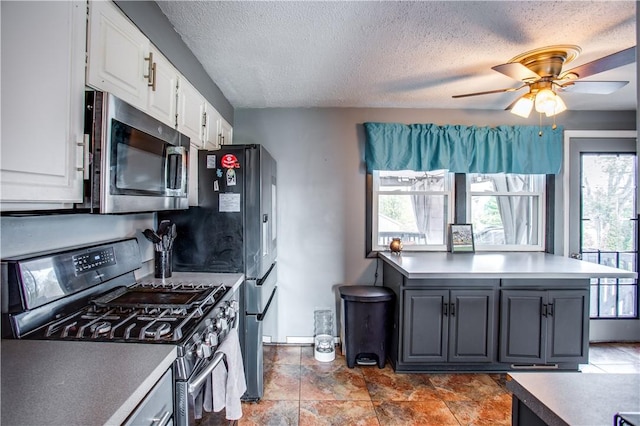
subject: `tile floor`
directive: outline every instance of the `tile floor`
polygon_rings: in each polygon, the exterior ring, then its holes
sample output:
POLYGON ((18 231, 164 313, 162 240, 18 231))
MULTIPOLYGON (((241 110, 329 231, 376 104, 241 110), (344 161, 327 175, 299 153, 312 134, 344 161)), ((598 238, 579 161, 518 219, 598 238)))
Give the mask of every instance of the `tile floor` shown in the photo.
MULTIPOLYGON (((263 399, 257 403, 243 403, 243 415, 237 425, 361 425, 365 426, 374 425, 493 425, 511 425, 511 395, 505 387, 505 374, 469 374, 465 373, 445 374, 395 374, 388 362, 383 370, 374 366, 349 369, 338 347, 336 361, 325 363, 316 361, 313 355, 313 348, 308 346, 285 346, 276 345, 264 347, 265 390, 263 399)), ((607 344, 590 345, 590 364, 581 366, 584 373, 627 373, 640 374, 640 344, 607 344)), ((226 425, 223 412, 206 414, 198 424, 202 426, 226 425)))

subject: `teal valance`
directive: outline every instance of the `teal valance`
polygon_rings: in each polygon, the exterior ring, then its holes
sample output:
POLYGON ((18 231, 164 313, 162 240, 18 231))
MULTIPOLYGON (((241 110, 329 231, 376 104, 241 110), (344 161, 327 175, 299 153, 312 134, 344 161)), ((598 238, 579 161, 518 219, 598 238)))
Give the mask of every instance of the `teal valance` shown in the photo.
POLYGON ((453 125, 382 123, 364 122, 366 136, 365 159, 368 173, 374 170, 405 170, 424 171, 444 169, 457 173, 506 173, 529 174, 557 174, 561 169, 563 135, 562 128, 558 127, 554 130, 549 126, 510 126, 484 127, 453 125))

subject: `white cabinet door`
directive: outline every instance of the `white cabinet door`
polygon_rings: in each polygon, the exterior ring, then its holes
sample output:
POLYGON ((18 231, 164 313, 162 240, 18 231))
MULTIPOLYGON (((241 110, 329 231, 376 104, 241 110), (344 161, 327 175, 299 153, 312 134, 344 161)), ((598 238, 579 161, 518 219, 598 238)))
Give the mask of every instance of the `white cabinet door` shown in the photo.
POLYGON ((151 44, 150 49, 153 58, 152 67, 152 81, 149 87, 147 112, 162 122, 175 128, 176 127, 177 97, 177 83, 179 73, 167 59, 151 44))
POLYGON ((203 96, 185 79, 181 78, 179 83, 178 96, 178 125, 177 130, 186 135, 191 139, 191 143, 196 145, 199 149, 203 147, 204 114, 205 100, 203 96))
POLYGON ((112 93, 126 102, 144 110, 147 106, 148 88, 149 80, 153 78, 149 73, 151 66, 149 54, 150 50, 150 42, 140 30, 110 1, 89 1, 88 59, 86 78, 88 86, 112 93))
POLYGON ((2 211, 61 208, 70 207, 71 203, 82 201, 84 69, 86 3, 81 2, 4 2, 0 3, 2 49, 1 54, 1 106, 2 110, 0 179, 2 211))
POLYGON ((220 122, 222 118, 215 108, 207 102, 205 105, 205 117, 206 123, 204 137, 204 149, 213 150, 219 148, 220 134, 220 122))
POLYGON ((233 134, 233 129, 231 125, 225 120, 221 117, 220 126, 220 145, 228 145, 232 144, 233 134))

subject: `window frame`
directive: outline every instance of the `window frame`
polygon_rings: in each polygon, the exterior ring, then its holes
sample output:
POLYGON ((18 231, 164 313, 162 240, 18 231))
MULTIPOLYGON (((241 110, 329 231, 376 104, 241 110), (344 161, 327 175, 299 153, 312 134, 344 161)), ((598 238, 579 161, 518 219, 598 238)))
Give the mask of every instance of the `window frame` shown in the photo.
MULTIPOLYGON (((453 222, 455 210, 455 175, 450 172, 445 172, 445 177, 449 191, 379 191, 379 171, 376 170, 371 173, 367 173, 367 227, 366 231, 367 235, 366 243, 367 251, 367 257, 375 257, 378 252, 385 251, 389 251, 389 247, 378 245, 378 217, 379 195, 397 193, 403 195, 413 195, 417 194, 432 195, 444 195, 447 199, 447 213, 446 223, 443 224, 443 244, 425 245, 410 245, 404 244, 403 251, 422 252, 447 251, 447 234, 448 224, 453 222)), ((400 173, 407 171, 398 171, 400 173)))
MULTIPOLYGON (((536 212, 538 219, 537 244, 481 244, 476 238, 475 247, 475 251, 492 251, 535 252, 544 252, 547 246, 546 238, 547 198, 547 182, 546 175, 542 174, 536 174, 537 178, 540 191, 523 191, 519 192, 499 191, 480 191, 474 192, 470 190, 472 176, 481 175, 498 175, 503 173, 469 173, 465 175, 465 215, 467 223, 472 223, 472 196, 517 197, 538 197, 538 202, 536 212)), ((474 233, 478 228, 474 225, 474 233)), ((518 174, 503 174, 506 175, 520 175, 518 174)))
MULTIPOLYGON (((511 246, 499 245, 485 246, 480 250, 476 247, 476 251, 537 251, 550 253, 554 253, 554 219, 553 215, 555 192, 555 175, 546 175, 543 180, 542 185, 544 194, 540 200, 541 223, 539 229, 541 237, 537 246, 511 246)), ((449 173, 452 177, 451 198, 448 204, 450 223, 467 223, 467 205, 470 199, 467 193, 467 173, 449 173)), ((373 173, 367 171, 366 176, 365 216, 365 258, 376 258, 379 252, 389 252, 389 248, 384 246, 379 249, 373 245, 374 238, 374 205, 378 200, 376 196, 374 201, 374 184, 373 173)), ((414 250, 419 252, 448 251, 446 244, 437 249, 421 250, 414 250)), ((413 251, 405 246, 403 251, 413 251)), ((375 207, 375 214, 377 214, 377 207, 375 207)))

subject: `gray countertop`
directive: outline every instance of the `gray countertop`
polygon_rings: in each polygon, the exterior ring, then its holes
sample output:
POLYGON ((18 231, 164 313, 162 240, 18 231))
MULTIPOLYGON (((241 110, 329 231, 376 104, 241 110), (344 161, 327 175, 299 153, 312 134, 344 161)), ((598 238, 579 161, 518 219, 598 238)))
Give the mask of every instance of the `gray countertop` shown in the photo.
POLYGON ((405 252, 398 255, 385 252, 378 253, 380 258, 410 279, 429 278, 534 278, 545 279, 582 278, 634 278, 638 275, 633 272, 550 254, 538 252, 489 252, 467 253, 433 252, 405 252))
MULTIPOLYGON (((5 425, 119 425, 127 418, 176 359, 177 350, 175 345, 76 341, 3 340, 0 345, 1 359, 1 405, 0 424, 5 425)), ((244 275, 239 273, 205 273, 175 272, 166 281, 222 284, 235 290, 244 282, 244 275)), ((162 281, 151 276, 142 277, 139 281, 162 281)))
POLYGON ((176 357, 176 347, 172 345, 98 342, 16 340, 2 340, 0 348, 1 354, 1 424, 7 425, 84 425, 121 424, 142 400, 160 378, 171 366, 176 357))
POLYGON ((507 388, 521 401, 539 417, 550 426, 559 425, 612 425, 614 416, 618 412, 640 412, 640 374, 596 374, 574 373, 532 373, 510 373, 507 383, 507 388))

